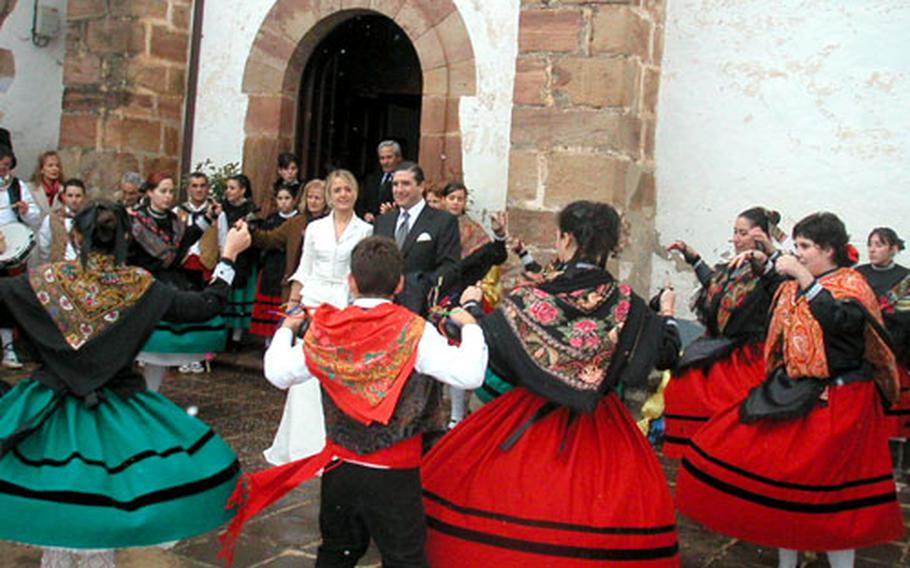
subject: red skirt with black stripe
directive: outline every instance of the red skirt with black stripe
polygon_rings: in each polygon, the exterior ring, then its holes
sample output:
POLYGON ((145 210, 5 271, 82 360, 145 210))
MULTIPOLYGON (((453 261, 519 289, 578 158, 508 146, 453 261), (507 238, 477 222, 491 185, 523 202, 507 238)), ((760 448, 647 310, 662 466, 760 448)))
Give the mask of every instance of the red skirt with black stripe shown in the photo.
POLYGON ((576 415, 573 421, 567 408, 558 408, 532 424, 507 451, 500 446, 547 402, 520 386, 491 402, 450 431, 426 456, 422 471, 428 530, 428 557, 432 567, 508 566, 585 566, 606 562, 625 567, 662 567, 679 565, 675 512, 666 479, 654 453, 616 395, 605 396, 593 413, 576 415))
POLYGON ((280 322, 281 318, 279 314, 283 303, 281 295, 270 295, 263 292, 262 285, 262 279, 265 273, 260 273, 252 313, 252 318, 250 332, 256 335, 270 337, 274 334, 280 322))
POLYGON ((885 413, 888 424, 889 436, 893 438, 910 438, 910 373, 906 367, 900 366, 898 370, 900 375, 900 399, 889 408, 885 410, 885 413))
POLYGON ((827 404, 821 402, 807 415, 796 420, 740 423, 738 406, 731 407, 708 422, 693 439, 683 458, 677 481, 677 502, 683 514, 720 533, 766 546, 802 550, 830 551, 864 547, 901 538, 904 528, 893 477, 884 416, 875 383, 868 381, 829 388, 827 404))
POLYGON ((690 367, 672 378, 665 390, 665 424, 666 432, 662 451, 667 458, 680 459, 693 436, 701 429, 710 418, 745 398, 752 389, 763 382, 766 372, 762 343, 745 345, 736 349, 728 356, 715 362, 706 372, 700 368, 690 367))

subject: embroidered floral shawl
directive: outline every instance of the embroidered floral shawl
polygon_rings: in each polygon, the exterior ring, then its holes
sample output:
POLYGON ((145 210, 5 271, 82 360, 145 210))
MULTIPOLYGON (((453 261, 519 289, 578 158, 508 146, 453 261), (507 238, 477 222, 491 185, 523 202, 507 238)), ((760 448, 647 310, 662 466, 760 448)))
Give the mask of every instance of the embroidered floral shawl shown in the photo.
POLYGON ((525 350, 537 366, 570 387, 582 391, 596 391, 601 387, 617 347, 619 336, 630 310, 632 291, 628 285, 619 283, 608 277, 592 286, 576 287, 564 287, 565 280, 571 280, 573 276, 555 272, 552 281, 538 286, 519 286, 498 306, 525 350))
POLYGON ((175 260, 186 228, 185 224, 175 215, 169 212, 168 217, 172 220, 173 234, 161 229, 148 211, 144 209, 128 210, 132 220, 132 234, 134 239, 152 256, 162 261, 165 268, 172 266, 175 260))
POLYGON ((705 317, 713 319, 716 323, 718 332, 723 334, 732 316, 745 305, 749 297, 756 289, 761 279, 754 274, 750 263, 744 263, 736 269, 732 269, 728 266, 719 267, 704 290, 704 301, 705 317))
POLYGON ((367 425, 376 422, 388 424, 395 410, 399 397, 416 363, 417 345, 423 333, 425 321, 403 307, 388 303, 369 309, 352 306, 341 310, 326 304, 317 309, 303 342, 308 368, 318 379, 335 404, 355 420, 367 425))
POLYGON ((906 312, 910 311, 910 274, 902 279, 883 294, 879 296, 879 304, 883 313, 906 312))
POLYGON ((462 259, 466 258, 491 241, 484 228, 466 213, 458 216, 459 229, 462 251, 462 259))
MULTIPOLYGON (((798 281, 790 280, 781 285, 776 296, 765 349, 765 356, 768 369, 775 369, 783 365, 791 378, 807 377, 830 378, 822 328, 811 312, 809 302, 804 294, 800 294, 798 281)), ((842 268, 820 279, 819 283, 838 300, 851 299, 860 303, 881 324, 882 315, 874 293, 863 276, 857 271, 847 268, 842 268)), ((874 377, 886 397, 892 401, 897 399, 899 392, 898 374, 894 355, 885 343, 868 324, 865 330, 865 359, 875 367, 874 377)))
POLYGON ((102 333, 119 319, 122 313, 132 307, 146 292, 155 280, 147 271, 137 267, 115 266, 111 256, 92 253, 84 269, 78 260, 41 265, 29 273, 29 281, 37 299, 57 326, 67 343, 76 350, 102 333))

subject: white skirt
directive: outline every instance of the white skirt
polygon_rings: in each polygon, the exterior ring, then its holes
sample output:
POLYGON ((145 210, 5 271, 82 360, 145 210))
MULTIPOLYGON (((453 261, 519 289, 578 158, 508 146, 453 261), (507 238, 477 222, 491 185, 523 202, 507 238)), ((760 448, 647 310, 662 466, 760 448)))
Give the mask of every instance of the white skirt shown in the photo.
POLYGON ((281 465, 319 453, 325 447, 326 435, 319 380, 312 379, 301 384, 294 385, 289 388, 282 419, 271 447, 263 452, 265 458, 271 465, 281 465))

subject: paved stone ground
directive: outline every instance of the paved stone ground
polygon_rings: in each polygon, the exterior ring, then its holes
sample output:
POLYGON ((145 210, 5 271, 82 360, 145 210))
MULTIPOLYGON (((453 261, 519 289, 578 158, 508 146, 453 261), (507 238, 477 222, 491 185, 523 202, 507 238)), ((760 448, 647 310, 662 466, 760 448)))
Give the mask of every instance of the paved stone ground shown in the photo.
MULTIPOLYGON (((282 413, 284 394, 267 384, 258 370, 258 360, 252 352, 228 357, 224 365, 216 365, 211 374, 185 376, 173 374, 167 378, 162 392, 180 406, 198 406, 198 417, 210 424, 238 453, 245 469, 255 471, 267 466, 260 452, 269 445, 282 413)), ((238 546, 235 566, 240 568, 265 567, 275 568, 313 566, 319 541, 318 516, 318 481, 313 480, 292 493, 269 512, 249 524, 238 546)), ((679 518, 682 566, 711 568, 776 566, 776 551, 762 548, 711 532, 685 519, 679 518)), ((201 568, 220 566, 214 556, 219 547, 216 534, 211 533, 179 544, 171 550, 143 549, 120 551, 117 565, 127 568, 201 568)), ((857 567, 910 566, 910 538, 857 552, 857 567)), ((0 542, 0 567, 35 567, 40 565, 40 552, 32 548, 0 542)), ((899 490, 906 522, 910 527, 910 487, 901 483, 899 490)), ((379 566, 379 554, 372 547, 360 566, 379 566)), ((828 565, 823 556, 804 560, 803 567, 820 568, 828 565)), ((671 485, 676 477, 676 464, 663 460, 671 485)))

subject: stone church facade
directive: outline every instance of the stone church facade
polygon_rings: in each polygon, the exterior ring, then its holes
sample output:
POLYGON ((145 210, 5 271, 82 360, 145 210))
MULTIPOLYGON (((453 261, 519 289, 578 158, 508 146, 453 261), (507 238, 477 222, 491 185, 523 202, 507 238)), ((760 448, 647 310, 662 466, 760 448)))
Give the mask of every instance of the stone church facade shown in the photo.
MULTIPOLYGON (((302 102, 307 69, 335 30, 360 18, 384 18, 411 45, 419 63, 419 76, 403 95, 419 101, 419 140, 411 149, 435 184, 461 177, 473 191, 474 214, 508 207, 513 232, 545 252, 552 242, 553 216, 565 203, 582 198, 609 201, 625 212, 632 238, 614 268, 644 293, 675 268, 659 252, 673 238, 686 238, 720 255, 736 212, 758 203, 794 212, 786 220, 799 219, 803 205, 794 195, 802 182, 795 172, 785 185, 774 184, 775 164, 764 165, 759 176, 740 175, 755 154, 750 139, 764 149, 781 139, 799 138, 800 163, 791 164, 809 186, 815 174, 831 168, 825 156, 847 151, 846 164, 863 168, 864 152, 886 157, 894 173, 875 180, 887 189, 910 180, 905 167, 910 140, 897 125, 871 125, 866 131, 850 122, 847 101, 834 101, 838 91, 851 92, 849 84, 823 84, 826 77, 842 77, 845 69, 825 66, 852 32, 859 39, 879 36, 873 26, 910 21, 910 14, 896 1, 872 0, 854 14, 797 14, 794 1, 747 1, 733 7, 705 0, 118 0, 46 0, 59 5, 65 24, 59 47, 60 85, 58 142, 66 168, 104 191, 114 186, 121 171, 186 171, 198 161, 241 162, 260 199, 268 193, 279 151, 306 152, 305 132, 314 118, 302 102), (828 104, 830 131, 798 135, 788 131, 809 109, 828 104), (807 96, 804 107, 782 105, 761 96, 775 81, 806 88, 787 100, 807 96), (739 55, 767 40, 769 58, 739 55), (714 40, 725 33, 747 42, 740 49, 714 40), (779 125, 761 121, 769 108, 783 116, 779 125), (744 132, 715 118, 731 112, 744 132), (713 130, 739 135, 734 141, 701 133, 713 130), (815 44, 790 45, 799 33, 815 44), (874 29, 846 32, 865 20, 874 29), (767 185, 749 185, 767 171, 767 185), (699 116, 694 126, 680 118, 699 116), (732 189, 735 183, 744 183, 742 194, 732 189)), ((860 70, 851 109, 867 106, 910 102, 906 61, 887 74, 891 62, 858 58, 850 64, 860 70)), ((884 211, 855 216, 855 241, 861 243, 867 223, 886 224, 910 208, 905 200, 884 211)), ((854 209, 849 187, 838 188, 849 217, 854 209)), ((811 207, 838 209, 839 201, 813 203, 811 207)), ((0 98, 4 123, 12 115, 0 98)), ((17 2, 6 0, 5 10, 12 12, 17 2)))

